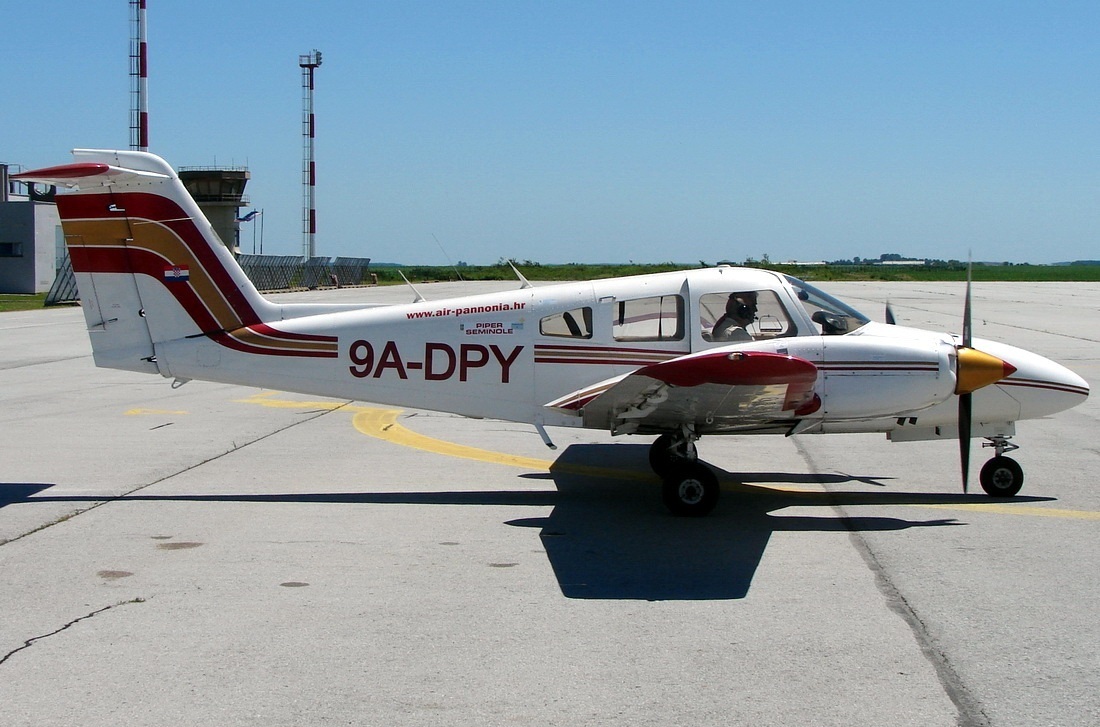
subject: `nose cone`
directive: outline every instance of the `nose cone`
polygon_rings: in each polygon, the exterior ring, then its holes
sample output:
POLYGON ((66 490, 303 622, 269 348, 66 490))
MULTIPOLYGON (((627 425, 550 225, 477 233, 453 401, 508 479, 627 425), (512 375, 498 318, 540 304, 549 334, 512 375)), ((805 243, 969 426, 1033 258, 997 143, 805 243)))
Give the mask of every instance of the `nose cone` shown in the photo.
POLYGON ((1019 402, 1021 419, 1036 418, 1050 415, 1073 407, 1085 402, 1089 395, 1090 387, 1084 379, 1064 366, 1037 354, 1018 348, 990 341, 974 341, 974 347, 1011 365, 1017 369, 1011 375, 996 382, 996 386, 1019 402))
POLYGON ((957 372, 955 393, 962 395, 997 382, 1010 376, 1018 370, 1015 366, 995 356, 972 348, 960 347, 957 351, 957 372))

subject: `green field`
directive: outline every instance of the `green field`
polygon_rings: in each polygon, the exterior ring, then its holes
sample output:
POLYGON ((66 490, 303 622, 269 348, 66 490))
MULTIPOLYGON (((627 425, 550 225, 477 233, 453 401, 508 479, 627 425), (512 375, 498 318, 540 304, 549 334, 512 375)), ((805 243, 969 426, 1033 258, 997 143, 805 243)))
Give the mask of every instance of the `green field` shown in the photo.
POLYGON ((0 294, 0 312, 27 310, 42 308, 44 304, 46 293, 31 295, 9 294, 0 294))

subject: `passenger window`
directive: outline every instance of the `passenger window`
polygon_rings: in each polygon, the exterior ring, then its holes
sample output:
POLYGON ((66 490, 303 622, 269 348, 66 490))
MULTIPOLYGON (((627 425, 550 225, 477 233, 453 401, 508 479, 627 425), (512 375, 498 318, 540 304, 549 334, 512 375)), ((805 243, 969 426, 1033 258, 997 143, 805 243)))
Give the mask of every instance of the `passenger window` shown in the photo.
POLYGON ((543 317, 540 321, 540 334, 547 336, 588 339, 592 338, 592 307, 583 307, 543 317))
POLYGON ((684 310, 683 299, 678 295, 667 295, 617 302, 612 331, 614 339, 618 341, 649 341, 682 340, 684 333, 684 310))
POLYGON ((734 291, 702 295, 699 303, 700 323, 703 338, 708 341, 721 342, 732 342, 768 339, 778 337, 796 335, 795 324, 773 290, 756 291, 734 291))

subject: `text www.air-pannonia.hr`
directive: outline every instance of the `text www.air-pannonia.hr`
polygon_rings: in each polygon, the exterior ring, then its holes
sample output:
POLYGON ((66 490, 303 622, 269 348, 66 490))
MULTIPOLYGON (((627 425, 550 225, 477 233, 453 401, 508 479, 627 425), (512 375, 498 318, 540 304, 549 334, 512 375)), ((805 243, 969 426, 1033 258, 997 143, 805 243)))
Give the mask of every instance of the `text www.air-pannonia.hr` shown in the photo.
POLYGON ((454 308, 444 308, 435 310, 417 311, 407 313, 407 319, 431 318, 453 316, 458 316, 506 311, 521 310, 526 306, 526 302, 513 302, 500 304, 454 308))

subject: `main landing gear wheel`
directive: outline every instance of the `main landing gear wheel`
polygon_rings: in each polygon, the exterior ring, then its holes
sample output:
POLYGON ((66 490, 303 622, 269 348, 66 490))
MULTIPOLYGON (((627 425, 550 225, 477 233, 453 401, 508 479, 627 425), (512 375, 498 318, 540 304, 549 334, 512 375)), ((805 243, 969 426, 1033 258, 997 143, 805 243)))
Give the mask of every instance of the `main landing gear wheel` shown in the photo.
POLYGON ((980 472, 980 484, 987 494, 993 497, 1012 497, 1019 492, 1023 484, 1023 474, 1022 469, 1016 461, 1006 456, 996 456, 988 461, 982 468, 980 472))
POLYGON ((697 458, 697 451, 694 441, 666 433, 659 436, 652 444, 649 451, 649 462, 653 471, 663 478, 685 462, 695 462, 697 458))
POLYGON ((686 460, 679 463, 667 474, 663 476, 662 496, 665 505, 674 515, 696 517, 704 516, 713 510, 719 498, 720 488, 717 478, 711 470, 699 462, 686 460))

